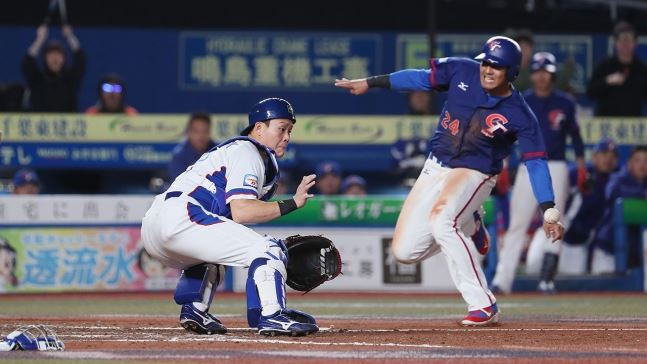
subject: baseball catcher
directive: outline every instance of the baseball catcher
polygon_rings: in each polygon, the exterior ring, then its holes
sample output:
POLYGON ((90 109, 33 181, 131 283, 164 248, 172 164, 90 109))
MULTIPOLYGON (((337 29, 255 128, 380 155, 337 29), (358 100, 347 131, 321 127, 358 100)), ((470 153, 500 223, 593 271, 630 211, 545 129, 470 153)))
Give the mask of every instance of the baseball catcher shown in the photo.
POLYGON ((286 238, 285 242, 288 253, 287 277, 286 284, 295 290, 306 293, 314 289, 325 282, 336 278, 341 272, 341 268, 342 264, 340 254, 332 241, 322 236, 307 236, 295 235, 286 238))

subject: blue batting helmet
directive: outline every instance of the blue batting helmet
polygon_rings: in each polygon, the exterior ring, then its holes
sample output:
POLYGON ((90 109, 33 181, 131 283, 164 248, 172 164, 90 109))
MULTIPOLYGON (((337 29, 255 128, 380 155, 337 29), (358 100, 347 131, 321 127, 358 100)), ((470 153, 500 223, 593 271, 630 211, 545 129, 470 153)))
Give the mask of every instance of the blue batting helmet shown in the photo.
POLYGON ((248 135, 256 123, 274 119, 288 119, 296 123, 294 111, 291 104, 286 100, 279 98, 268 98, 259 102, 252 107, 248 115, 249 124, 245 129, 241 131, 240 135, 248 135))
POLYGON ((547 52, 538 52, 533 55, 531 66, 532 73, 539 70, 544 70, 552 74, 556 73, 557 69, 555 56, 551 53, 547 52))
POLYGON ((487 40, 482 49, 482 53, 477 56, 476 59, 494 64, 494 65, 507 68, 507 80, 511 82, 515 80, 519 73, 521 60, 522 56, 521 49, 518 43, 512 39, 502 36, 495 36, 487 40))

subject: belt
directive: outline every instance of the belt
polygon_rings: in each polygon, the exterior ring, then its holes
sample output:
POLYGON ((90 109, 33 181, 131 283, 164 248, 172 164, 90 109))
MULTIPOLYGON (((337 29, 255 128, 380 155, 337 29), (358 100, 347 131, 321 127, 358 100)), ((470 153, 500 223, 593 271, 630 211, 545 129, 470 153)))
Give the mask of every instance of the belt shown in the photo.
POLYGON ((170 191, 172 192, 167 192, 165 196, 165 200, 167 200, 171 198, 179 197, 184 192, 180 191, 170 191))

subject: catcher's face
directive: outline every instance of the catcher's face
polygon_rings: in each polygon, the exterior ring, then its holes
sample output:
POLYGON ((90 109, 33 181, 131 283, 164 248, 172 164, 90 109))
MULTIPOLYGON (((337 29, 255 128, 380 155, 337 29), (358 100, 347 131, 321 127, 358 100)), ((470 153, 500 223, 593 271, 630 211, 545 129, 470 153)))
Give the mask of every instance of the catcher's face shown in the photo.
POLYGON ((278 158, 282 157, 285 153, 287 147, 290 140, 290 135, 293 128, 293 121, 289 119, 272 119, 267 124, 263 122, 257 122, 251 134, 251 136, 262 144, 274 150, 278 158))

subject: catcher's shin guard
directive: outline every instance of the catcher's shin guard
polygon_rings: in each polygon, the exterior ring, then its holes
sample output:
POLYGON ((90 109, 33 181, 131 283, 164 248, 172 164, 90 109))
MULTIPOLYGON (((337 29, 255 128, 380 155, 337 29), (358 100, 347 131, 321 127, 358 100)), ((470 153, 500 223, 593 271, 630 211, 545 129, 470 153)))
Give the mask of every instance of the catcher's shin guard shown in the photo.
POLYGON ((208 312, 211 303, 216 289, 224 278, 224 266, 212 264, 202 264, 184 269, 178 283, 174 297, 175 301, 182 306, 180 317, 180 325, 189 331, 199 334, 224 334, 227 330, 217 318, 208 312))
POLYGON ((177 285, 174 297, 176 303, 180 305, 187 303, 201 303, 206 311, 211 303, 217 287, 224 280, 224 266, 213 264, 209 264, 205 263, 191 267, 182 271, 182 273, 177 285))
POLYGON ((268 237, 268 250, 261 256, 253 260, 249 267, 246 287, 248 314, 248 323, 250 327, 257 327, 261 314, 267 315, 285 308, 285 282, 287 275, 286 269, 287 259, 285 246, 281 240, 268 237))

